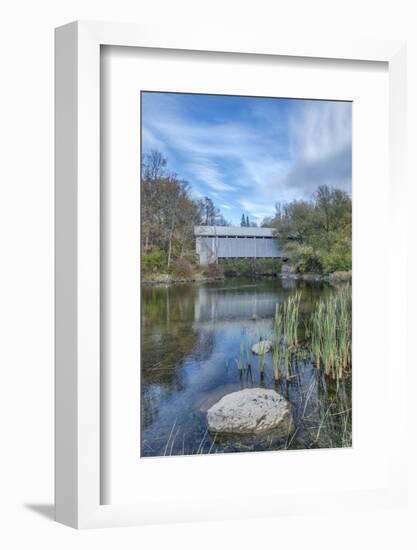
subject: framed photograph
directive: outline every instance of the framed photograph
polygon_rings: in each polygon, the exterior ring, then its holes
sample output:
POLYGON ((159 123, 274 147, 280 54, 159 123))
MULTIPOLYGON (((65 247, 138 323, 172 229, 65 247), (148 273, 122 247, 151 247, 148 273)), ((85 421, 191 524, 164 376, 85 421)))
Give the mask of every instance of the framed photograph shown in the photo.
POLYGON ((398 296, 398 280, 405 280, 406 250, 397 249, 398 235, 405 230, 401 204, 405 142, 405 44, 380 41, 341 43, 281 42, 272 37, 219 32, 214 38, 207 28, 181 35, 172 30, 105 23, 74 23, 56 30, 56 519, 75 528, 302 513, 340 506, 343 510, 402 505, 406 496, 405 453, 405 296, 398 296), (395 392, 391 387, 395 363, 395 392))
POLYGON ((141 91, 141 140, 142 152, 141 197, 141 457, 180 456, 206 454, 352 447, 352 326, 351 313, 352 229, 352 103, 348 101, 141 91))

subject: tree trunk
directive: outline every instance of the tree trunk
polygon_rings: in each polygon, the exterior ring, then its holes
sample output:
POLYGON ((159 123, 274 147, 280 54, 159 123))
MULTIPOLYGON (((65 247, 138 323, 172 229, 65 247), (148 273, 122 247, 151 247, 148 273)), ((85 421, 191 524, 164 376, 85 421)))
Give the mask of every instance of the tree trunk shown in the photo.
POLYGON ((173 229, 170 233, 168 247, 168 251, 167 266, 169 270, 171 263, 172 246, 172 243, 173 229))

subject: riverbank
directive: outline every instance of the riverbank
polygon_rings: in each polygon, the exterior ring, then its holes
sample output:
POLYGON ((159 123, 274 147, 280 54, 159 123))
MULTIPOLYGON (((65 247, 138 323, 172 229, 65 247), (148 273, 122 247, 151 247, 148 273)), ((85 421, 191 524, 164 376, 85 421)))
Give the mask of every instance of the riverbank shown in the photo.
POLYGON ((146 285, 166 285, 182 283, 209 283, 219 281, 226 279, 224 275, 212 277, 206 276, 198 272, 188 277, 181 277, 170 274, 161 274, 143 275, 141 280, 141 284, 146 285))
POLYGON ((283 280, 298 280, 310 282, 328 282, 332 284, 348 282, 352 280, 352 271, 344 272, 340 271, 329 274, 311 273, 305 273, 301 274, 297 273, 288 273, 280 274, 280 278, 283 280))
POLYGON ((146 285, 167 285, 181 283, 210 283, 227 279, 238 279, 244 277, 254 280, 261 279, 267 279, 276 278, 284 281, 288 280, 312 282, 327 282, 331 284, 350 282, 352 278, 352 271, 347 272, 337 272, 325 275, 318 273, 273 273, 269 272, 265 273, 237 273, 227 272, 223 275, 211 276, 207 276, 201 273, 197 272, 188 277, 181 277, 170 274, 147 274, 142 276, 141 284, 146 285))

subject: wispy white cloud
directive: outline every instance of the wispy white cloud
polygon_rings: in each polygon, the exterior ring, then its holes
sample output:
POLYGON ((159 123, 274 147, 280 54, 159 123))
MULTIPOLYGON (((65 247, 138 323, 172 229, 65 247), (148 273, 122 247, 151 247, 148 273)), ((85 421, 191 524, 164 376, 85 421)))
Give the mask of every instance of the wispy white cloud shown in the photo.
POLYGON ((347 102, 305 101, 297 104, 290 113, 288 134, 290 138, 292 164, 286 174, 277 175, 269 182, 268 192, 275 190, 286 200, 290 200, 294 198, 310 198, 319 185, 327 185, 339 188, 349 193, 351 192, 352 163, 352 137, 351 104, 347 102))
POLYGON ((224 179, 219 169, 209 160, 204 158, 186 165, 188 170, 195 175, 196 178, 207 185, 212 189, 216 191, 235 191, 237 188, 224 182, 224 179))
POLYGON ((297 103, 289 118, 289 133, 296 155, 305 161, 312 162, 333 156, 337 152, 351 145, 352 136, 351 113, 351 103, 347 102, 311 101, 297 103))
POLYGON ((191 186, 189 192, 190 196, 195 200, 203 199, 204 198, 204 194, 200 192, 198 188, 195 186, 191 186))
POLYGON ((144 151, 156 148, 162 152, 176 172, 189 181, 195 197, 207 195, 220 199, 221 207, 227 210, 237 224, 243 211, 260 222, 263 217, 273 215, 275 203, 309 197, 318 186, 324 183, 350 191, 351 183, 351 103, 320 101, 285 101, 285 108, 275 100, 253 99, 237 114, 224 108, 214 109, 211 104, 205 109, 201 109, 202 102, 208 96, 186 96, 171 94, 148 94, 144 101, 142 135, 144 151))
POLYGON ((166 143, 162 140, 157 138, 152 131, 147 125, 143 124, 142 129, 142 142, 144 146, 145 151, 157 150, 166 157, 168 151, 166 143))

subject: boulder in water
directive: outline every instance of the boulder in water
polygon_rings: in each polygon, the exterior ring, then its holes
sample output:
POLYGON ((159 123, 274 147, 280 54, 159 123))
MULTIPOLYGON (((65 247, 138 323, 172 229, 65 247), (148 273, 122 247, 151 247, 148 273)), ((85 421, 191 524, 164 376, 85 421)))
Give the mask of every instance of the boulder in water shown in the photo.
POLYGON ((272 349, 273 345, 271 341, 269 340, 262 340, 256 344, 253 345, 251 349, 254 354, 259 355, 263 355, 267 353, 272 349))
POLYGON ((226 395, 222 398, 207 411, 208 428, 213 433, 243 435, 251 434, 256 435, 273 431, 276 436, 284 437, 291 431, 293 423, 290 404, 286 399, 274 390, 259 388, 252 388, 234 392, 226 395))

